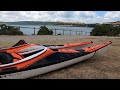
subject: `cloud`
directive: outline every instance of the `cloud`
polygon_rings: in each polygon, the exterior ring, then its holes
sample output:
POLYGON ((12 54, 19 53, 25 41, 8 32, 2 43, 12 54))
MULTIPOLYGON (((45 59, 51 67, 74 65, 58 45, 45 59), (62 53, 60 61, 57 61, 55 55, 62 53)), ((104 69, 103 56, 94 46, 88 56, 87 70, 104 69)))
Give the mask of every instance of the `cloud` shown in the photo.
POLYGON ((115 20, 119 21, 120 19, 120 11, 110 11, 103 13, 102 17, 98 12, 100 11, 94 12, 96 11, 0 11, 0 21, 57 21, 72 22, 77 22, 92 23, 100 23, 112 21, 117 21, 115 20))
POLYGON ((103 16, 107 19, 113 21, 120 20, 120 11, 110 11, 108 12, 103 16))

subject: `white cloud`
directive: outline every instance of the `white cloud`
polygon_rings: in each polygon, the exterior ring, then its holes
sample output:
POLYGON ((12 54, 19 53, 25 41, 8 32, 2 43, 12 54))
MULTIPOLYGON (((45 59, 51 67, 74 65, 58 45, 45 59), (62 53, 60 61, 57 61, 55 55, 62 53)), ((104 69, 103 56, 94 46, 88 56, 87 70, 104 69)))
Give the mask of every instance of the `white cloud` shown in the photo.
POLYGON ((56 21, 77 22, 92 23, 100 23, 112 21, 117 21, 115 20, 119 21, 120 19, 120 11, 109 11, 105 13, 103 13, 105 14, 101 16, 94 11, 0 11, 0 21, 56 21))
POLYGON ((87 18, 91 17, 95 17, 96 15, 96 13, 92 11, 78 11, 76 12, 75 12, 77 16, 82 17, 89 17, 87 18))
POLYGON ((112 19, 116 18, 120 18, 120 11, 110 11, 106 13, 105 16, 107 18, 112 18, 112 19))
POLYGON ((120 11, 108 11, 106 14, 105 12, 104 19, 105 17, 108 22, 111 21, 119 21, 120 19, 120 11))

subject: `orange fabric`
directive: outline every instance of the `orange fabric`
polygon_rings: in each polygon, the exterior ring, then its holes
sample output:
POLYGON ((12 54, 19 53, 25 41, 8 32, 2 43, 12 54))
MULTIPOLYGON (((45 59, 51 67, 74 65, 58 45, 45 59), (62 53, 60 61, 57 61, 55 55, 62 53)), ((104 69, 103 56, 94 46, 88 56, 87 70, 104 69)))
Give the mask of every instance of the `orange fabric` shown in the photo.
POLYGON ((31 46, 35 46, 35 44, 26 44, 24 45, 19 45, 21 46, 11 48, 0 50, 0 52, 7 51, 9 53, 15 52, 20 50, 31 46))
POLYGON ((21 56, 15 53, 11 53, 11 55, 16 59, 13 59, 13 62, 15 62, 19 60, 23 59, 21 56))
POLYGON ((83 42, 79 43, 69 44, 65 44, 64 47, 66 48, 69 47, 67 48, 71 47, 80 46, 88 44, 91 44, 93 42, 83 42))
POLYGON ((13 59, 13 62, 17 62, 19 60, 17 59, 13 59))
POLYGON ((83 48, 83 50, 85 50, 87 52, 92 52, 99 49, 112 43, 113 42, 106 42, 106 43, 99 45, 94 46, 87 48, 83 48))
POLYGON ((12 56, 19 59, 23 59, 21 56, 15 53, 11 53, 12 56))
MULTIPOLYGON (((54 52, 55 51, 50 50, 49 48, 45 53, 41 55, 27 61, 22 62, 14 65, 3 67, 1 68, 9 68, 15 66, 16 66, 17 70, 20 70, 21 68, 25 68, 30 65, 41 59, 50 54, 54 52)), ((15 59, 14 61, 16 61, 15 59)))
POLYGON ((80 52, 73 49, 58 49, 58 53, 59 52, 69 53, 80 52))

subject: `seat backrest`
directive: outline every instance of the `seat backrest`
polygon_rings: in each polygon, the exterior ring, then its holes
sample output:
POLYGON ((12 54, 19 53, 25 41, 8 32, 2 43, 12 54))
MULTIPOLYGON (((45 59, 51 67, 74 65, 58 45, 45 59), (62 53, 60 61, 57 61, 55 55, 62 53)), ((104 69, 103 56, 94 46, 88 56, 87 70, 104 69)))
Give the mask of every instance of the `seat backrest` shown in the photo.
POLYGON ((14 62, 13 61, 13 56, 10 54, 6 52, 0 52, 0 63, 2 64, 6 64, 14 62))

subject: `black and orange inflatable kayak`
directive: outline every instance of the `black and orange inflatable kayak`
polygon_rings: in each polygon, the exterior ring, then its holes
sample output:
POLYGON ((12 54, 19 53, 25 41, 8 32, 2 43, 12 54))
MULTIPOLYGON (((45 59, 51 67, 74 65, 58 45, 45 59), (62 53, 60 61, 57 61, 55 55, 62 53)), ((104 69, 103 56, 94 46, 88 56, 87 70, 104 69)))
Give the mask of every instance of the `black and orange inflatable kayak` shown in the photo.
POLYGON ((38 75, 42 74, 67 66, 77 63, 81 61, 86 60, 92 57, 97 53, 102 50, 113 42, 110 41, 102 44, 101 45, 91 46, 89 47, 85 45, 89 45, 93 43, 92 41, 88 42, 84 42, 72 44, 56 45, 44 45, 30 44, 26 43, 23 39, 16 44, 9 48, 4 48, 0 49, 0 78, 3 79, 18 79, 29 78, 38 75))

